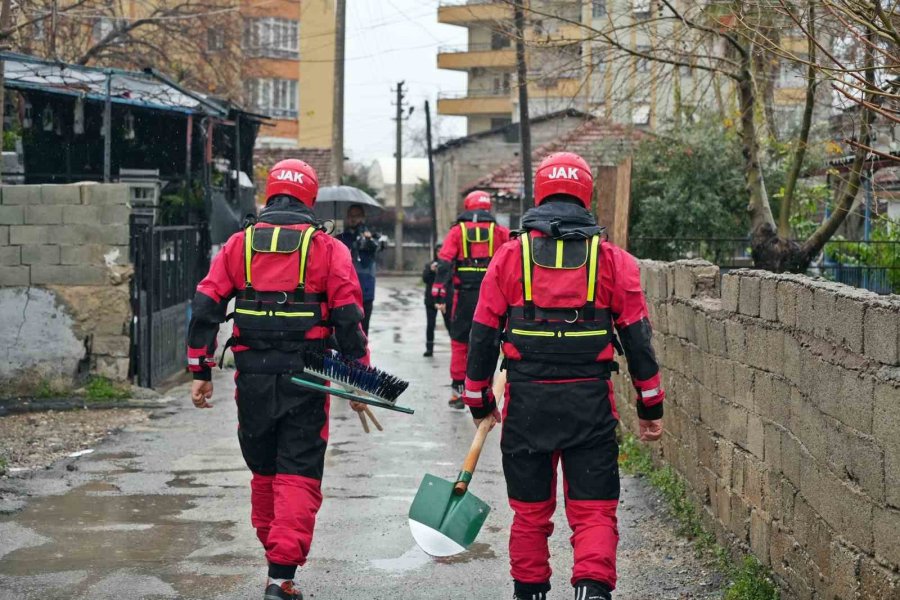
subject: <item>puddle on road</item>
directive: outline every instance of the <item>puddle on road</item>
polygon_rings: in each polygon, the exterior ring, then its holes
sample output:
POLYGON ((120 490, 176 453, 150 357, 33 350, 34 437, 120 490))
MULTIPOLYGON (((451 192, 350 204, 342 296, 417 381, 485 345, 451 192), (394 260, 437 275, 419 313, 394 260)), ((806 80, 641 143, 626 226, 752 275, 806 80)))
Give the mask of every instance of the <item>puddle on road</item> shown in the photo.
POLYGON ((190 476, 177 475, 175 478, 166 482, 166 486, 173 488, 187 488, 191 489, 208 487, 208 485, 200 483, 196 483, 196 477, 190 476))
POLYGON ((102 460, 120 460, 137 458, 139 455, 132 452, 125 451, 121 452, 102 452, 94 454, 89 461, 91 462, 102 460))
POLYGON ((11 576, 32 576, 37 574, 81 570, 89 572, 92 576, 82 584, 88 587, 119 569, 132 569, 139 564, 155 574, 171 563, 174 557, 185 557, 212 539, 226 541, 232 538, 225 531, 229 523, 200 523, 176 519, 181 512, 193 508, 197 499, 191 496, 175 495, 117 495, 118 488, 106 482, 93 482, 79 487, 64 495, 35 499, 10 519, 48 539, 46 544, 16 550, 6 555, 0 565, 0 574, 11 576))
POLYGON ((370 564, 377 569, 397 574, 405 573, 409 571, 417 569, 431 562, 433 559, 417 546, 414 546, 398 558, 390 559, 375 559, 370 561, 370 564))
POLYGON ((487 544, 478 543, 471 545, 467 551, 454 556, 447 557, 435 558, 435 562, 442 564, 463 564, 475 561, 492 559, 497 558, 491 546, 487 544))

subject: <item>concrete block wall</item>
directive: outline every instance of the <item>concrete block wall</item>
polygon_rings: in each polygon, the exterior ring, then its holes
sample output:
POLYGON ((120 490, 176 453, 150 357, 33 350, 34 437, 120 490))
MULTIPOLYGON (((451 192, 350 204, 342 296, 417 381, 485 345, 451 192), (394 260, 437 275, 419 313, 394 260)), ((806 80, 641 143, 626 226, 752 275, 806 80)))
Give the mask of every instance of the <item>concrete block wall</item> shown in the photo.
POLYGON ((123 184, 71 185, 29 185, 0 187, 0 316, 0 332, 6 340, 16 340, 0 363, 0 383, 6 393, 28 392, 31 385, 49 381, 64 388, 90 372, 124 382, 128 375, 130 306, 128 285, 132 271, 129 259, 129 187, 123 184), (45 340, 57 340, 55 347, 45 340))
MULTIPOLYGON (((690 494, 723 543, 749 550, 773 570, 789 599, 900 599, 900 296, 885 296, 803 276, 740 269, 720 277, 717 267, 701 261, 641 262, 643 284, 654 329, 654 341, 667 393, 664 440, 654 451, 657 459, 673 466, 688 481, 690 494)), ((617 381, 624 427, 637 430, 632 389, 624 374, 617 381)))

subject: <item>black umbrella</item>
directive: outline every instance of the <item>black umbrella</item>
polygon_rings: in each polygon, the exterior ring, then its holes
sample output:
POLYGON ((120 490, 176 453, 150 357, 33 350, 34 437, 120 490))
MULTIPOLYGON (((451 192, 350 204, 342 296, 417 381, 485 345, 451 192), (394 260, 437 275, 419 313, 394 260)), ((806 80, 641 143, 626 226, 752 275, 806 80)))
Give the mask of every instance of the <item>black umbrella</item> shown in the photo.
POLYGON ((373 211, 382 211, 383 207, 367 193, 355 187, 349 186, 328 186, 319 189, 314 211, 319 218, 335 220, 344 216, 348 208, 353 205, 360 205, 368 215, 373 211))

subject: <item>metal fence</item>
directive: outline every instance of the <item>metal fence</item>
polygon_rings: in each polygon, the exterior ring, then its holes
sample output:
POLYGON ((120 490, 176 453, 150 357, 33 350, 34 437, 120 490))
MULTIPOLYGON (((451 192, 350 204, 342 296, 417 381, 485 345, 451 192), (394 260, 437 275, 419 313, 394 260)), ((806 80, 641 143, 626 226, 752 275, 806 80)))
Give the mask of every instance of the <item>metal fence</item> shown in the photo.
POLYGON ((185 354, 189 306, 196 285, 208 270, 210 249, 207 225, 162 227, 132 222, 131 245, 135 270, 131 293, 134 318, 132 330, 132 374, 139 386, 152 387, 185 368, 185 354))
MULTIPOLYGON (((820 276, 845 284, 870 290, 881 294, 900 293, 900 241, 857 241, 835 240, 826 243, 823 250, 810 266, 808 273, 814 276, 820 276)), ((640 258, 669 261, 690 258, 700 258, 716 264, 725 272, 730 269, 753 266, 749 239, 653 238, 629 238, 629 251, 640 258)))

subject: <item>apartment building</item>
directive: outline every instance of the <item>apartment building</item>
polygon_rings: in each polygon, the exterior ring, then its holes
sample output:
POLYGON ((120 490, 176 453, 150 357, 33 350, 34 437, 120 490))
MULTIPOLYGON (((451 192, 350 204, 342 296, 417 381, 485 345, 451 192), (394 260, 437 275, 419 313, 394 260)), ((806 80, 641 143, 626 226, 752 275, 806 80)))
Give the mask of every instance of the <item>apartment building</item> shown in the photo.
POLYGON ((331 146, 333 91, 333 62, 335 43, 334 0, 241 0, 240 11, 242 23, 242 74, 244 101, 254 110, 273 117, 273 125, 261 128, 258 146, 274 148, 326 148, 331 146))
MULTIPOLYGON (((670 66, 631 55, 613 47, 593 31, 614 32, 620 42, 632 50, 650 52, 679 34, 677 20, 659 20, 663 6, 658 0, 530 0, 526 14, 525 39, 528 70, 529 113, 533 116, 569 109, 581 110, 621 123, 650 128, 663 127, 713 107, 726 111, 733 107, 733 91, 730 81, 696 68, 670 66)), ((467 90, 442 94, 438 101, 438 114, 467 117, 469 134, 493 129, 518 119, 518 111, 512 5, 507 0, 443 0, 438 10, 438 21, 468 28, 468 44, 461 48, 440 48, 437 67, 468 72, 467 90)), ((792 63, 783 63, 775 72, 771 82, 773 115, 781 123, 797 122, 804 98, 805 74, 792 63)), ((803 38, 782 33, 782 44, 802 54, 803 38)), ((704 48, 705 52, 725 53, 724 45, 704 48)))

